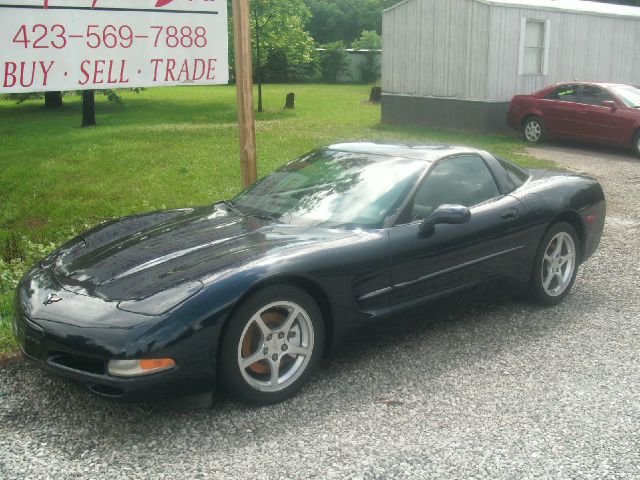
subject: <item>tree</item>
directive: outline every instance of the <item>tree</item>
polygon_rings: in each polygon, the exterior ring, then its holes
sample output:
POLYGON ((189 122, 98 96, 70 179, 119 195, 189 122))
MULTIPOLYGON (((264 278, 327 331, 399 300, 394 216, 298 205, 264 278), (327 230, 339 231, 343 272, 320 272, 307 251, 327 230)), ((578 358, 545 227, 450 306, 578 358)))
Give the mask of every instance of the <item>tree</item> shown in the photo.
POLYGON ((262 86, 264 79, 264 69, 271 55, 279 55, 289 65, 303 64, 311 62, 314 46, 313 40, 304 28, 310 17, 310 12, 302 0, 251 0, 251 25, 254 47, 254 65, 258 86, 258 111, 263 113, 263 103, 262 86))
MULTIPOLYGON (((83 128, 97 125, 96 121, 95 98, 95 90, 86 90, 81 93, 82 97, 83 116, 82 123, 83 128)), ((109 89, 99 90, 97 92, 107 97, 109 101, 117 104, 124 105, 124 103, 117 90, 109 89)), ((139 87, 137 88, 130 88, 129 90, 137 94, 145 90, 144 88, 139 87)))
POLYGON ((378 51, 382 48, 382 37, 377 32, 364 30, 359 39, 355 40, 352 45, 352 48, 358 50, 368 50, 365 60, 361 65, 361 78, 363 82, 370 83, 379 80, 380 76, 380 67, 378 51))
POLYGON ((82 92, 82 126, 83 128, 97 125, 96 124, 95 101, 95 90, 86 90, 82 92))
POLYGON ((347 71, 350 63, 344 42, 340 41, 323 45, 324 50, 321 54, 320 61, 322 76, 323 80, 330 82, 336 82, 341 74, 347 71))
POLYGON ((309 24, 310 35, 320 44, 325 44, 340 41, 350 44, 359 37, 362 31, 371 29, 381 34, 382 18, 382 9, 398 1, 380 0, 305 0, 306 5, 310 8, 313 16, 309 24))
POLYGON ((45 92, 45 108, 50 109, 56 109, 63 107, 62 91, 53 91, 51 92, 45 92))

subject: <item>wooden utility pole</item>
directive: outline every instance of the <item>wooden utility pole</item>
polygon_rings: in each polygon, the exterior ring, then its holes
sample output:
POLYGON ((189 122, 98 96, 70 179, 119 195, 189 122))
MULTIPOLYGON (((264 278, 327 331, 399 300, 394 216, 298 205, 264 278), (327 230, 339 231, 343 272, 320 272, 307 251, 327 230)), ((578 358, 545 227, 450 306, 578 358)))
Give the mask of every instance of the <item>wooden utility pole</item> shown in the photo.
POLYGON ((245 188, 257 181, 257 161, 255 123, 255 117, 253 101, 253 78, 250 21, 249 0, 233 0, 234 47, 235 51, 236 81, 240 146, 240 158, 242 182, 245 188))

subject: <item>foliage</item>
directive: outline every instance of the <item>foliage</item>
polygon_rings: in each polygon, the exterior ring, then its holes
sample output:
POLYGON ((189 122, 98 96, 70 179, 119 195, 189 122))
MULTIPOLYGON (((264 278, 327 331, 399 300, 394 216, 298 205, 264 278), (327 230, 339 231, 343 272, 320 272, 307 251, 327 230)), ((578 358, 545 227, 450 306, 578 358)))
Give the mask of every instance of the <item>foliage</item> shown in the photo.
POLYGON ((301 65, 311 62, 314 43, 312 38, 304 28, 310 17, 310 12, 302 0, 251 0, 251 30, 253 39, 254 55, 254 70, 259 86, 258 111, 263 112, 262 84, 264 79, 264 70, 268 62, 275 63, 279 60, 284 71, 280 73, 285 78, 290 65, 301 65))
POLYGON ((320 76, 319 53, 313 49, 310 62, 301 64, 289 64, 284 52, 279 49, 275 49, 269 57, 266 64, 263 68, 263 80, 266 82, 274 82, 278 83, 291 82, 299 82, 320 81, 320 76))
POLYGON ((31 93, 15 93, 3 94, 0 98, 5 100, 14 101, 18 104, 20 104, 28 100, 36 99, 40 99, 45 98, 43 94, 39 92, 35 92, 31 93))
POLYGON ((356 39, 352 44, 352 49, 367 50, 380 50, 382 47, 382 36, 375 31, 371 30, 366 30, 361 33, 360 38, 356 39))
MULTIPOLYGON (((17 93, 15 94, 6 94, 2 96, 3 99, 8 100, 13 100, 20 104, 27 100, 40 99, 44 98, 43 93, 17 93)), ((121 96, 118 90, 107 89, 105 90, 97 90, 96 92, 103 95, 111 102, 122 105, 124 104, 121 96)), ((132 88, 127 90, 135 93, 139 93, 145 90, 144 88, 132 88)), ((80 95, 81 91, 76 93, 80 95)))
MULTIPOLYGON (((96 99, 101 129, 79 129, 80 99, 76 96, 66 97, 64 110, 50 111, 42 109, 38 100, 29 100, 20 107, 11 102, 0 102, 0 247, 0 352, 13 349, 10 321, 13 307, 13 291, 18 278, 48 250, 79 232, 107 219, 150 210, 208 204, 220 199, 230 198, 242 189, 239 172, 235 88, 231 86, 205 87, 150 88, 143 97, 124 90, 121 94, 128 107, 126 112, 100 95, 96 99), (38 131, 38 141, 27 141, 34 131, 38 131)), ((259 174, 263 176, 288 160, 319 146, 347 140, 398 140, 473 145, 529 165, 548 166, 522 154, 523 144, 516 135, 486 135, 451 132, 416 127, 380 126, 380 107, 364 103, 369 94, 369 87, 349 85, 288 85, 266 85, 265 112, 257 124, 259 174), (295 92, 298 101, 295 110, 282 110, 287 92, 295 92)))
POLYGON ((339 41, 323 45, 324 52, 323 50, 320 54, 320 63, 322 79, 328 82, 336 82, 340 75, 347 72, 350 63, 344 42, 339 41))
MULTIPOLYGON (((121 105, 125 105, 120 94, 118 90, 107 89, 105 90, 97 90, 96 92, 103 95, 111 102, 121 105)), ((128 90, 134 93, 138 94, 145 90, 145 88, 132 88, 128 90)))
POLYGON ((361 80, 366 83, 372 83, 380 80, 381 74, 380 55, 376 52, 382 48, 382 37, 376 31, 363 31, 359 39, 354 41, 352 47, 359 50, 369 50, 364 61, 360 66, 361 80))
POLYGON ((309 30, 313 38, 320 44, 332 43, 338 41, 342 41, 349 44, 359 36, 363 30, 373 30, 381 34, 382 9, 386 5, 384 0, 305 0, 312 13, 313 17, 309 24, 309 30))
POLYGON ((43 244, 33 242, 25 235, 13 233, 5 241, 0 244, 0 354, 13 349, 14 341, 12 331, 13 301, 14 293, 21 276, 35 263, 55 247, 52 243, 43 244))

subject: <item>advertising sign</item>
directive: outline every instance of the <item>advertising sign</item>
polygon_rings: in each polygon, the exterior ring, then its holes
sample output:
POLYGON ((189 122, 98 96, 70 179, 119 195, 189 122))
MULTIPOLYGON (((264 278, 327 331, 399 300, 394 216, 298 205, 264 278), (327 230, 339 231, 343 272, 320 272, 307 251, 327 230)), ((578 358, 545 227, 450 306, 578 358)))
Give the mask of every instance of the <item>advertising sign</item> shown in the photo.
POLYGON ((226 1, 222 0, 0 0, 0 94, 7 93, 144 87, 169 85, 228 84, 228 30, 226 1))

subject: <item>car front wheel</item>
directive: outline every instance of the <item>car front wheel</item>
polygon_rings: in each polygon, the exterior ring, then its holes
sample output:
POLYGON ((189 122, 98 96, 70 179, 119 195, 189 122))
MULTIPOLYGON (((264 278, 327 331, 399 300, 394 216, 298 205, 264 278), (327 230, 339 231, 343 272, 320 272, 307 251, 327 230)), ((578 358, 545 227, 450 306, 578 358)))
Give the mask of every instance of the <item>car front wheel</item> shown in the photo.
POLYGON ((232 317, 223 337, 220 354, 219 374, 222 385, 232 396, 245 403, 264 405, 279 403, 295 395, 305 383, 319 362, 324 343, 324 324, 320 310, 312 297, 301 289, 287 285, 277 285, 260 290, 244 301, 232 317))
POLYGON ((551 227, 544 237, 537 252, 532 280, 530 288, 530 296, 534 302, 543 305, 557 305, 568 295, 575 281, 578 269, 580 241, 575 229, 569 224, 565 222, 559 222, 551 227))
POLYGON ((530 143, 537 144, 543 141, 545 136, 545 130, 544 123, 541 118, 537 117, 530 117, 524 122, 523 129, 523 135, 525 140, 530 143))

